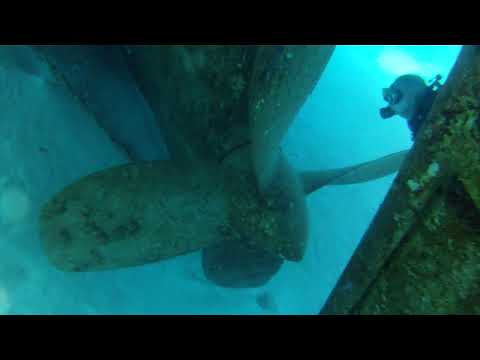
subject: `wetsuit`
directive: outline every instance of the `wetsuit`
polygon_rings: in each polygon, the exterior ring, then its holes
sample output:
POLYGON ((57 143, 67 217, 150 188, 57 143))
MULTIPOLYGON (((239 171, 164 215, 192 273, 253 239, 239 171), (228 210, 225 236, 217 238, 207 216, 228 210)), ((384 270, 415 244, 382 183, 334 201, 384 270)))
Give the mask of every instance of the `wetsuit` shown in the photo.
POLYGON ((428 116, 432 107, 434 101, 439 91, 435 91, 429 87, 426 94, 425 94, 419 107, 416 113, 412 117, 412 118, 408 120, 408 126, 412 133, 412 139, 416 139, 415 138, 419 130, 428 116))

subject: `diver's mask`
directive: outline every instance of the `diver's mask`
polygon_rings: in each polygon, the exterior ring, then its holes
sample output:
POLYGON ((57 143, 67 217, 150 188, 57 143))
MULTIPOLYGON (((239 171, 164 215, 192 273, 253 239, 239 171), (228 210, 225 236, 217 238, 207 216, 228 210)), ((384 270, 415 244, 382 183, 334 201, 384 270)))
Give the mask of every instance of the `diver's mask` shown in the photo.
POLYGON ((385 107, 380 109, 380 116, 384 119, 390 118, 391 117, 395 115, 395 111, 390 107, 399 103, 402 99, 403 95, 401 91, 397 89, 388 88, 384 88, 382 91, 383 94, 383 98, 389 105, 385 107))
POLYGON ((399 103, 402 98, 402 94, 400 90, 396 89, 388 88, 384 88, 382 92, 383 92, 383 99, 391 106, 393 106, 399 103))

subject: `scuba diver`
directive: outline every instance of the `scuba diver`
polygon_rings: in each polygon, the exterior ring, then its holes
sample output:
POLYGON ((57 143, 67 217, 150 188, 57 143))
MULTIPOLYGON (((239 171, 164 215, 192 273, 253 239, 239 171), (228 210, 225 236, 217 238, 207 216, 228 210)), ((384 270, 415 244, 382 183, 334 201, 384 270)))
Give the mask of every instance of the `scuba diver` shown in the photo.
POLYGON ((409 128, 412 133, 412 138, 415 139, 417 133, 424 121, 426 119, 441 86, 440 81, 442 77, 438 75, 430 81, 431 85, 427 85, 421 77, 416 75, 407 74, 399 77, 395 80, 389 88, 383 88, 383 98, 389 105, 380 109, 380 115, 383 119, 387 119, 397 115, 401 116, 407 120, 409 128))

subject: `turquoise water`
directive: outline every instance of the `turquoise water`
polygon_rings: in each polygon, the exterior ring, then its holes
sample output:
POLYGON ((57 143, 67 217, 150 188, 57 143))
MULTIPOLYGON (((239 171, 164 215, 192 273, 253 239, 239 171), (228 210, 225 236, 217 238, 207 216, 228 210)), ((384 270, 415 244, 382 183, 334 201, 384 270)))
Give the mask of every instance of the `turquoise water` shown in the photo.
MULTIPOLYGON (((308 198, 311 232, 306 257, 299 263, 287 263, 266 286, 256 289, 227 289, 214 286, 202 276, 199 252, 143 267, 96 273, 62 273, 51 267, 46 260, 39 245, 35 219, 39 205, 52 192, 69 183, 81 175, 125 161, 125 156, 112 145, 93 118, 87 116, 77 124, 58 107, 54 112, 49 102, 58 96, 33 78, 18 72, 12 64, 0 63, 0 85, 5 90, 0 97, 0 106, 8 109, 0 125, 0 206, 0 314, 317 314, 321 308, 393 181, 394 174, 368 183, 322 188, 308 198), (45 122, 36 121, 40 116, 45 122)), ((428 79, 439 73, 445 79, 460 50, 460 46, 338 46, 322 78, 296 119, 284 142, 284 151, 296 169, 336 168, 371 160, 412 146, 407 123, 398 117, 382 120, 377 111, 384 106, 381 89, 388 86, 399 75, 414 72, 428 79)), ((134 117, 147 118, 151 115, 146 108, 132 109, 127 100, 137 95, 121 91, 117 77, 98 64, 99 91, 105 100, 116 104, 115 120, 134 117)), ((147 134, 131 127, 119 125, 119 135, 135 144, 142 144, 146 155, 166 156, 163 146, 150 130, 147 134)))

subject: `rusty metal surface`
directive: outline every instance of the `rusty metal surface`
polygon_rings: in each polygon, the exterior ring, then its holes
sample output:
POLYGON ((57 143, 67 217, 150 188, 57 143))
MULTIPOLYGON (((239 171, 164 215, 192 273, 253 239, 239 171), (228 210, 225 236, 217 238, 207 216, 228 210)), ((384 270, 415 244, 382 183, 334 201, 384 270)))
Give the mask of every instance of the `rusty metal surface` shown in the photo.
POLYGON ((479 207, 480 203, 480 140, 479 125, 480 101, 480 51, 478 46, 464 46, 444 87, 435 102, 428 118, 384 201, 322 310, 320 314, 375 314, 422 313, 439 314, 462 313, 479 313, 480 309, 476 303, 480 293, 479 287, 480 233, 476 224, 480 223, 479 207))

